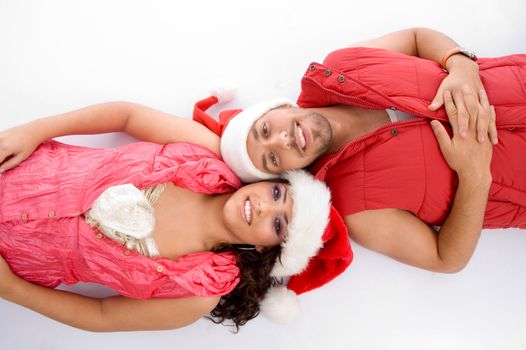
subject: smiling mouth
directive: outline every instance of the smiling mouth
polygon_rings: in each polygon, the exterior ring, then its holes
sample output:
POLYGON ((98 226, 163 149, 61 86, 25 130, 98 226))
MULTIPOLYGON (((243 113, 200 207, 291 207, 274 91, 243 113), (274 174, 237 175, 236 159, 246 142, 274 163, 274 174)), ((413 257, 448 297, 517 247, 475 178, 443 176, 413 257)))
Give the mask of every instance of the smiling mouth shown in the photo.
POLYGON ((252 206, 250 201, 248 197, 245 202, 243 207, 244 209, 244 218, 248 225, 250 225, 252 220, 252 206))
POLYGON ((302 152, 305 152, 306 148, 306 144, 307 144, 304 130, 300 123, 296 122, 296 132, 297 144, 302 152))

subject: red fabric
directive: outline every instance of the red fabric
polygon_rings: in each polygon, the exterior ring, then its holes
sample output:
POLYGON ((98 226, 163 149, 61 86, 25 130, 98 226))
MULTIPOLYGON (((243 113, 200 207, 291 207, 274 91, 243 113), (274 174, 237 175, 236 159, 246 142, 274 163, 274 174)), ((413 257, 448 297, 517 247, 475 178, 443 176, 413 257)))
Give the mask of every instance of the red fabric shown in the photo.
POLYGON ((219 102, 216 96, 211 96, 198 102, 194 105, 193 120, 198 122, 206 127, 211 131, 220 137, 222 135, 230 120, 242 111, 242 109, 227 110, 220 112, 219 117, 219 121, 217 121, 210 116, 206 112, 210 107, 219 102))
MULTIPOLYGON (((429 124, 431 118, 448 121, 443 107, 435 113, 427 109, 446 73, 434 62, 385 50, 365 48, 348 48, 335 51, 327 56, 323 64, 311 63, 302 80, 302 91, 297 104, 303 107, 318 107, 341 104, 373 109, 394 108, 423 118, 387 125, 364 137, 347 144, 338 153, 324 156, 310 168, 317 178, 324 179, 332 190, 333 204, 343 216, 369 209, 398 208, 410 211, 428 224, 438 225, 443 223, 450 210, 456 189, 457 177, 444 160, 429 124)), ((493 179, 484 221, 484 228, 507 227, 526 227, 526 55, 513 55, 497 58, 482 58, 478 60, 480 74, 491 104, 495 106, 500 143, 494 147, 491 169, 493 179)))
POLYGON ((324 243, 323 248, 319 250, 318 254, 310 259, 308 265, 304 271, 290 278, 287 287, 292 290, 298 295, 322 286, 335 278, 343 272, 351 263, 353 259, 353 253, 347 233, 347 229, 343 220, 334 207, 331 207, 329 222, 322 238, 324 243))
POLYGON ((205 113, 207 109, 208 109, 215 104, 219 102, 216 96, 211 96, 198 102, 194 105, 193 120, 196 121, 205 126, 210 130, 217 135, 221 135, 218 122, 205 113))
POLYGON ((55 288, 59 283, 94 282, 108 286, 123 295, 136 298, 201 296, 222 295, 229 293, 239 281, 239 273, 235 259, 231 254, 216 254, 208 252, 187 255, 174 261, 164 258, 153 260, 132 251, 128 256, 126 248, 106 238, 96 238, 97 231, 88 225, 81 214, 90 208, 94 200, 108 187, 120 184, 131 183, 141 189, 160 183, 170 181, 179 186, 201 193, 225 193, 233 191, 241 186, 241 182, 214 153, 200 146, 179 143, 164 145, 141 142, 110 149, 96 149, 67 145, 54 141, 48 141, 43 144, 23 163, 0 176, 0 251, 15 273, 28 281, 55 288))
POLYGON ((242 109, 235 109, 231 110, 227 110, 220 112, 219 117, 219 124, 220 136, 222 135, 230 120, 243 111, 242 109))

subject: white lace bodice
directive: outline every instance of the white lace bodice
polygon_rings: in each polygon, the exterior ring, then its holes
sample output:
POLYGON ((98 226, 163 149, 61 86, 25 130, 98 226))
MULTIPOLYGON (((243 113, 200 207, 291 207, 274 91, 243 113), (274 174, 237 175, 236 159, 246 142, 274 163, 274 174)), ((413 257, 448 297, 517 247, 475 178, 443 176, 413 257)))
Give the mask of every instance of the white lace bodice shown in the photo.
POLYGON ((148 257, 159 257, 160 255, 156 244, 152 236, 154 228, 155 219, 153 205, 165 188, 165 184, 160 184, 141 191, 132 184, 122 184, 124 185, 113 186, 105 190, 94 202, 91 209, 84 214, 86 220, 89 225, 98 229, 109 238, 116 242, 125 245, 128 249, 136 251, 148 257))

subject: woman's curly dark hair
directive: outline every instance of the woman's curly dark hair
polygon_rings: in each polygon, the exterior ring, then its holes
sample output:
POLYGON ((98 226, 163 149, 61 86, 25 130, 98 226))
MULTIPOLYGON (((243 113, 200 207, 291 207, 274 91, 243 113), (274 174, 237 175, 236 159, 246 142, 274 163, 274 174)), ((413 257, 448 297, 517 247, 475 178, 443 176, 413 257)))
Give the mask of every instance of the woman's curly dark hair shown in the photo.
POLYGON ((254 250, 245 250, 239 249, 232 245, 225 244, 217 247, 212 251, 217 252, 232 252, 236 257, 238 266, 240 270, 240 281, 233 291, 228 294, 223 296, 217 306, 211 311, 212 321, 216 323, 222 323, 226 320, 231 320, 234 324, 237 332, 240 326, 259 315, 260 309, 260 303, 263 299, 268 289, 273 286, 276 282, 274 278, 270 276, 270 272, 281 253, 281 246, 277 246, 268 248, 261 252, 254 250))

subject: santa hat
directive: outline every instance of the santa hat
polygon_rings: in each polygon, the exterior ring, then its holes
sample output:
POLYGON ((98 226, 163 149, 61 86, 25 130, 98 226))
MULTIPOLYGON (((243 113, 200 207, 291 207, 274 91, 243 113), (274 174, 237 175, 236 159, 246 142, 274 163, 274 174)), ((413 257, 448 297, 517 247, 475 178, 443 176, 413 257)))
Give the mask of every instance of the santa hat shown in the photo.
POLYGON ((287 171, 284 176, 290 183, 290 192, 294 199, 293 208, 293 218, 289 224, 287 237, 283 243, 281 257, 276 262, 271 272, 271 277, 290 277, 287 286, 271 287, 261 304, 262 313, 273 320, 282 323, 289 323, 295 320, 299 314, 298 295, 322 286, 330 281, 343 272, 353 260, 353 253, 351 249, 346 227, 341 217, 330 203, 330 192, 324 183, 320 182, 303 170, 287 171))
POLYGON ((270 179, 279 177, 279 175, 267 173, 255 167, 248 154, 246 142, 248 135, 254 122, 269 111, 275 108, 286 105, 297 106, 293 102, 288 99, 282 98, 261 102, 244 110, 239 109, 231 110, 227 110, 220 113, 218 122, 206 113, 206 110, 218 102, 222 103, 228 102, 228 98, 233 98, 233 93, 229 91, 216 90, 213 96, 207 98, 196 103, 194 108, 193 119, 204 125, 213 132, 221 137, 220 151, 224 161, 237 175, 243 182, 247 183, 270 179))

